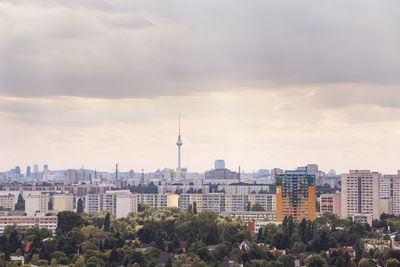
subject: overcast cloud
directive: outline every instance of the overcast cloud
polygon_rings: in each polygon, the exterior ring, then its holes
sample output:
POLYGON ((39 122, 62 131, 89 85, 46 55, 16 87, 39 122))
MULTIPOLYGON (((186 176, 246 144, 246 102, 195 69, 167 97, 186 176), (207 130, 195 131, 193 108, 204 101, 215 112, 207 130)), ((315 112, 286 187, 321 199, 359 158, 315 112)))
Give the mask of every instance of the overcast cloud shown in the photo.
POLYGON ((3 129, 0 133, 0 144, 5 152, 0 157, 0 169, 38 162, 48 162, 60 168, 77 167, 81 164, 99 168, 111 166, 118 160, 127 168, 175 167, 176 163, 174 158, 177 114, 182 111, 185 124, 184 151, 189 168, 201 171, 212 166, 212 161, 218 157, 225 157, 235 169, 240 163, 247 169, 281 167, 294 168, 298 164, 317 162, 324 168, 336 168, 341 171, 354 167, 393 171, 397 169, 400 127, 400 1, 363 0, 351 1, 176 1, 96 1, 82 0, 64 1, 46 0, 24 1, 0 1, 0 121, 3 129))

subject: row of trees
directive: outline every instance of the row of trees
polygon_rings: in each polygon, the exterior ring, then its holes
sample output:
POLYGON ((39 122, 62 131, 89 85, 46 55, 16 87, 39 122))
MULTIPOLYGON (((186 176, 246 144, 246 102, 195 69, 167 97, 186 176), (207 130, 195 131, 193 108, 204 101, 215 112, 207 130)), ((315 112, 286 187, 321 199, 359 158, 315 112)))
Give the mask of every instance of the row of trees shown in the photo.
POLYGON ((175 262, 171 259, 167 262, 168 266, 219 266, 225 257, 238 258, 246 266, 295 266, 295 260, 299 258, 304 266, 396 266, 400 258, 400 252, 388 249, 382 252, 376 249, 365 251, 362 241, 367 237, 382 237, 385 223, 393 222, 394 218, 385 218, 374 228, 337 217, 332 214, 326 214, 312 222, 305 220, 298 223, 287 217, 281 225, 269 224, 262 228, 256 236, 248 230, 246 223, 241 220, 228 217, 221 217, 212 212, 197 213, 196 203, 185 213, 175 208, 152 208, 147 205, 140 205, 140 211, 127 218, 116 219, 107 212, 92 215, 67 211, 58 213, 59 222, 55 237, 46 229, 32 228, 24 229, 8 226, 0 238, 0 266, 8 260, 11 255, 23 255, 26 262, 37 265, 102 266, 117 266, 131 264, 138 266, 157 266, 161 253, 167 252, 180 255, 175 262), (356 251, 354 260, 342 247, 353 246, 356 251), (250 248, 241 250, 239 246, 246 239, 250 244, 250 248), (276 252, 273 248, 286 251, 286 255, 276 252))

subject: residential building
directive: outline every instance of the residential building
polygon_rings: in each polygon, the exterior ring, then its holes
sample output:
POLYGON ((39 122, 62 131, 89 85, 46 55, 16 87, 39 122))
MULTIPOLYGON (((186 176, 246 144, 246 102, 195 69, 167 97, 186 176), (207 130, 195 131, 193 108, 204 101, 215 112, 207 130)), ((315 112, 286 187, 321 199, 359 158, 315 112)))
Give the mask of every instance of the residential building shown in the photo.
POLYGON ((7 194, 9 195, 0 195, 0 207, 7 210, 13 210, 15 209, 16 197, 16 196, 12 194, 7 194))
POLYGON ((67 185, 73 184, 78 182, 78 171, 73 169, 69 169, 65 171, 64 178, 64 184, 67 185))
POLYGON ((321 194, 320 199, 320 213, 322 214, 326 212, 330 212, 340 217, 341 215, 341 194, 339 193, 333 193, 331 194, 321 194))
POLYGON ((59 211, 59 212, 64 211, 72 211, 73 209, 73 194, 67 193, 65 194, 57 194, 53 195, 53 209, 59 211))
POLYGON ((307 174, 306 171, 300 171, 297 170, 293 171, 285 171, 285 173, 276 175, 276 217, 277 222, 282 222, 285 217, 291 216, 296 221, 301 221, 302 219, 315 220, 316 216, 316 205, 315 182, 315 176, 307 174))
POLYGON ((131 213, 136 213, 137 211, 137 195, 131 194, 117 194, 116 198, 116 218, 126 217, 131 213))
POLYGON ((208 171, 205 172, 205 179, 210 179, 214 180, 221 179, 225 179, 223 180, 229 179, 238 180, 239 178, 239 173, 232 171, 228 169, 224 168, 225 169, 216 169, 208 171))
POLYGON ((35 216, 37 212, 38 213, 46 214, 48 211, 49 195, 47 194, 41 194, 39 195, 27 195, 25 198, 25 213, 29 216, 35 216))
POLYGON ((341 179, 341 216, 344 217, 351 217, 355 214, 371 214, 374 219, 378 219, 380 215, 379 212, 379 180, 380 174, 376 172, 372 172, 368 170, 350 170, 349 174, 342 174, 341 179))
POLYGON ((175 194, 138 194, 137 197, 137 203, 143 203, 147 204, 152 207, 179 207, 179 195, 175 194))
POLYGON ((268 221, 269 223, 277 221, 276 220, 276 211, 272 211, 268 212, 264 211, 225 211, 220 214, 223 216, 228 216, 234 218, 239 217, 244 221, 268 221))
POLYGON ((353 214, 352 217, 353 221, 356 222, 364 224, 370 224, 368 225, 372 226, 373 216, 372 214, 353 214))
POLYGON ((37 227, 42 228, 46 228, 52 232, 54 234, 55 234, 57 227, 58 221, 58 217, 56 216, 1 216, 0 219, 0 235, 2 235, 4 231, 4 228, 9 225, 15 225, 18 227, 24 228, 37 227))

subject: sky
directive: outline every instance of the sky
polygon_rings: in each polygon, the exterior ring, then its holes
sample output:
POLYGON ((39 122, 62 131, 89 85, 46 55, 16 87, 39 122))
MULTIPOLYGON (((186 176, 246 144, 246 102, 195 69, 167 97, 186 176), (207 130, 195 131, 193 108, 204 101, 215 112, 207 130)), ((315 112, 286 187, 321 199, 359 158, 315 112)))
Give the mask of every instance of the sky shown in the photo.
POLYGON ((354 169, 369 169, 386 173, 395 173, 400 167, 400 6, 399 0, 269 1, 204 0, 200 1, 172 0, 153 1, 119 0, 9 0, 0 0, 0 170, 4 171, 19 166, 48 164, 50 169, 87 168, 111 171, 118 161, 121 170, 152 171, 166 167, 175 168, 177 164, 178 117, 180 112, 182 133, 182 164, 192 171, 202 172, 213 167, 214 159, 225 159, 227 168, 236 170, 239 165, 247 172, 276 167, 290 169, 310 163, 317 163, 322 170, 336 169, 339 173, 354 169))

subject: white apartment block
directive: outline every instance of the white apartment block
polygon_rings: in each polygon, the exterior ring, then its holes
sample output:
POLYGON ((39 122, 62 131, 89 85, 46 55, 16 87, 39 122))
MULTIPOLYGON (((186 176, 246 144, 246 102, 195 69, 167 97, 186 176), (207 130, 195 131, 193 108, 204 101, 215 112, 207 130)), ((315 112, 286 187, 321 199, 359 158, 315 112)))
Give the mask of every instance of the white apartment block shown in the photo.
POLYGON ((179 198, 179 208, 184 211, 187 211, 190 204, 196 203, 197 211, 199 212, 208 211, 212 211, 218 213, 222 213, 225 209, 225 194, 217 193, 211 193, 209 194, 181 194, 179 198))
POLYGON ((137 203, 143 203, 148 205, 152 207, 179 207, 179 195, 175 194, 138 194, 137 197, 137 203))
POLYGON ((85 204, 85 212, 92 214, 96 213, 101 212, 105 210, 109 211, 112 214, 116 214, 117 204, 117 196, 121 194, 123 195, 127 194, 131 194, 129 190, 117 190, 115 191, 108 191, 107 190, 105 194, 90 194, 86 195, 86 198, 84 202, 85 204))
POLYGON ((275 212, 276 208, 276 194, 233 194, 212 193, 208 194, 181 194, 179 198, 179 208, 186 212, 190 204, 196 202, 197 212, 208 211, 212 211, 217 213, 228 212, 242 212, 246 211, 247 205, 249 203, 253 204, 258 203, 262 206, 265 212, 275 212))
POLYGON ((14 210, 15 208, 16 199, 15 195, 10 194, 8 195, 0 195, 0 207, 4 208, 5 209, 14 210))
POLYGON ((24 228, 37 227, 42 228, 46 228, 51 231, 54 235, 56 231, 58 222, 58 217, 56 216, 1 216, 0 219, 0 235, 2 235, 4 231, 4 228, 9 225, 15 225, 18 227, 24 228))
POLYGON ((131 213, 136 213, 137 211, 137 196, 133 194, 119 194, 117 195, 116 204, 116 218, 119 218, 126 217, 131 213))
POLYGON ((393 179, 394 179, 399 176, 395 175, 384 175, 384 176, 379 178, 379 198, 390 198, 392 197, 393 189, 392 191, 393 179))
POLYGON ((342 174, 341 179, 341 217, 350 217, 356 214, 368 214, 372 215, 374 219, 379 219, 379 180, 380 174, 376 172, 371 172, 368 170, 350 170, 350 173, 346 174, 342 174))
POLYGON ((228 216, 234 218, 240 217, 243 221, 265 221, 269 223, 277 221, 276 220, 276 211, 264 212, 266 211, 226 211, 221 213, 222 216, 228 216))
POLYGON ((25 212, 27 216, 34 216, 37 212, 45 214, 49 212, 48 211, 49 195, 45 194, 42 194, 38 195, 27 195, 25 198, 25 212))
POLYGON ((218 189, 220 191, 224 190, 225 194, 231 195, 229 194, 257 194, 261 192, 269 192, 271 186, 267 185, 263 185, 245 184, 231 184, 229 185, 220 185, 219 184, 218 189))

